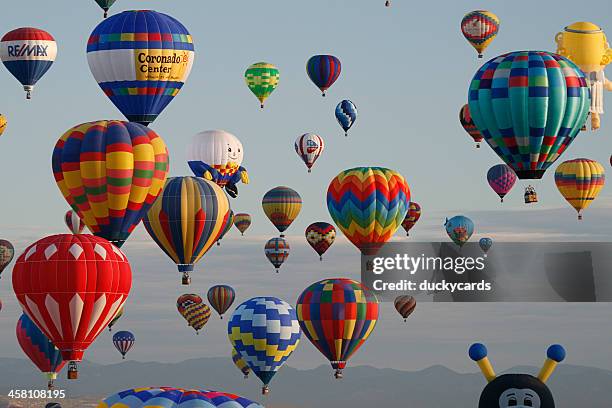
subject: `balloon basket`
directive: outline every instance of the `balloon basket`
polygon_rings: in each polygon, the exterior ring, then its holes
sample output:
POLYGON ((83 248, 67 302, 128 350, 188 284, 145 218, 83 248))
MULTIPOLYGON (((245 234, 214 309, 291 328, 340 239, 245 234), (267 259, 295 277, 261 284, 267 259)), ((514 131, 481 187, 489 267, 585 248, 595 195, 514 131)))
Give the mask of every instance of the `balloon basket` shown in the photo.
POLYGON ((338 370, 335 371, 334 376, 337 379, 342 379, 344 377, 342 371, 338 369, 338 370))
POLYGON ((190 285, 191 281, 191 277, 188 274, 184 273, 182 277, 182 284, 185 285, 190 285))
POLYGON ((54 387, 54 382, 53 380, 49 380, 47 386, 48 390, 52 390, 56 387, 54 387))
POLYGON ((262 388, 262 395, 266 395, 269 394, 270 390, 270 389, 268 385, 264 385, 262 388))
POLYGON ((67 379, 70 380, 74 380, 78 379, 78 368, 76 362, 72 361, 69 364, 67 374, 67 379))

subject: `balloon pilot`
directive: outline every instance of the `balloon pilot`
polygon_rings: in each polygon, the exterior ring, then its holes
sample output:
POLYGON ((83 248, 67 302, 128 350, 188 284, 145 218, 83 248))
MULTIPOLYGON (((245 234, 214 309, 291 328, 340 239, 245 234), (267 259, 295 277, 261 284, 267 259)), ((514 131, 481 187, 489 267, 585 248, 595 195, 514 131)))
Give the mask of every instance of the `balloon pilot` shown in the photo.
POLYGON ((536 193, 535 189, 532 185, 528 185, 525 189, 524 198, 526 204, 535 203, 539 202, 538 201, 537 193, 536 193))
POLYGON ((478 404, 478 408, 556 408, 552 393, 546 384, 558 364, 564 360, 566 355, 565 349, 560 345, 551 345, 547 351, 547 357, 537 377, 527 374, 506 374, 497 376, 487 356, 488 350, 483 344, 475 343, 469 349, 469 357, 477 363, 488 383, 482 392, 478 404))

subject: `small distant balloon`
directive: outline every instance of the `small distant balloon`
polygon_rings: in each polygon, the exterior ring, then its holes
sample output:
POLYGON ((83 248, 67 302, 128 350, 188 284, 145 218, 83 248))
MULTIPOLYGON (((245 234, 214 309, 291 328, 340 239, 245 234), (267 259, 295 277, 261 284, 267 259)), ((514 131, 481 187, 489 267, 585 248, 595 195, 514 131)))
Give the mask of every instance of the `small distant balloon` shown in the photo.
POLYGON ((109 332, 112 331, 112 328, 121 317, 123 316, 124 312, 124 306, 120 307, 117 312, 113 318, 109 323, 108 326, 109 332))
POLYGON ((444 225, 448 235, 454 243, 461 247, 469 240, 474 231, 474 224, 472 220, 465 216, 459 215, 446 220, 444 225))
POLYGON ((500 198, 501 202, 503 203, 505 197, 511 190, 516 182, 517 176, 510 166, 503 164, 498 164, 490 168, 487 173, 487 180, 490 186, 493 190, 500 198))
POLYGON ((407 295, 397 296, 394 302, 394 305, 399 314, 404 318, 404 321, 407 321, 407 319, 414 311, 416 307, 416 300, 411 296, 407 295))
POLYGON ((233 303, 235 299, 235 290, 231 287, 227 285, 215 285, 208 290, 207 296, 208 300, 212 307, 216 310, 222 320, 223 314, 230 308, 233 303))
POLYGON ((348 100, 342 100, 337 106, 335 110, 335 115, 338 122, 344 131, 346 136, 348 136, 348 132, 355 122, 357 118, 357 109, 355 105, 352 101, 348 100))
POLYGON ((307 227, 305 232, 306 238, 311 247, 317 252, 321 261, 323 255, 335 241, 336 235, 336 230, 333 225, 325 222, 316 222, 311 224, 307 227))
POLYGON ((312 168, 316 161, 324 151, 325 145, 323 138, 317 134, 311 133, 305 133, 296 139, 294 147, 296 152, 305 164, 310 174, 312 168))
POLYGON ((276 237, 269 240, 266 244, 264 250, 266 256, 275 268, 277 273, 279 272, 279 269, 288 257, 290 252, 290 248, 288 242, 284 238, 276 237))
POLYGON ((115 347, 120 353, 124 360, 127 353, 133 346, 135 342, 135 336, 131 332, 127 331, 119 331, 114 334, 112 340, 115 347))
POLYGON ((300 195, 294 190, 285 186, 279 186, 268 191, 264 196, 262 200, 262 206, 265 214, 281 234, 280 237, 284 236, 284 232, 292 223, 299 214, 302 207, 302 200, 300 195))
POLYGON ((82 233, 85 227, 85 224, 76 211, 72 210, 68 210, 65 215, 65 223, 69 230, 74 234, 78 234, 82 233))
POLYGON ((5 268, 9 265, 12 260, 14 256, 14 248, 12 244, 8 241, 0 238, 0 276, 5 268))
POLYGON ((476 10, 465 15, 461 23, 461 30, 464 36, 478 53, 478 58, 482 58, 484 51, 497 35, 499 30, 500 22, 497 16, 491 12, 483 10, 476 10))
POLYGON ((241 235, 244 235, 244 233, 250 226, 252 222, 252 219, 250 215, 246 213, 237 213, 234 217, 234 224, 237 229, 241 232, 241 235))
POLYGON ((419 220, 421 215, 421 208, 419 204, 411 201, 409 205, 409 209, 403 222, 402 221, 402 226, 406 232, 406 235, 409 236, 409 232, 419 220))
POLYGON ((322 96, 326 96, 326 92, 334 83, 338 78, 341 72, 341 62, 337 57, 330 55, 315 55, 308 60, 307 65, 307 72, 310 79, 322 92, 322 96))
POLYGON ((280 75, 278 68, 272 64, 264 62, 258 62, 248 67, 245 73, 245 80, 248 87, 260 102, 260 106, 263 110, 265 101, 278 86, 280 75))
POLYGON ((459 115, 460 122, 462 126, 469 136, 473 139, 476 144, 476 148, 480 148, 480 143, 484 139, 482 135, 474 123, 471 116, 469 106, 470 105, 466 104, 461 108, 459 115))
POLYGON ((479 239, 479 245, 480 247, 483 251, 486 254, 492 246, 493 244, 493 240, 490 238, 486 237, 479 239))
POLYGON ((582 211, 588 208, 597 197, 604 186, 605 182, 605 174, 603 166, 596 161, 583 158, 569 160, 564 162, 559 165, 555 173, 555 182, 558 189, 561 194, 578 213, 578 219, 582 220, 582 211))
POLYGON ((205 304, 200 296, 196 294, 183 294, 177 300, 177 309, 183 318, 188 322, 188 326, 192 327, 196 331, 196 335, 204 327, 210 318, 211 312, 209 306, 205 304))
POLYGON ((104 13, 104 18, 107 18, 109 9, 114 4, 116 0, 95 0, 98 5, 103 9, 104 13))

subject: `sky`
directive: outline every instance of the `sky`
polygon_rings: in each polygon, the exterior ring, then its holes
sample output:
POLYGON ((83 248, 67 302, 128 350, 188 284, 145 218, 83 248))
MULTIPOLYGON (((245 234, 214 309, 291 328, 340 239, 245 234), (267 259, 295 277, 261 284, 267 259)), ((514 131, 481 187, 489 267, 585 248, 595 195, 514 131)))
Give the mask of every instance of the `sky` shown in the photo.
MULTIPOLYGON (((458 122, 458 111, 465 102, 470 78, 482 62, 459 32, 459 21, 467 11, 486 7, 501 18, 500 34, 485 53, 488 58, 514 49, 555 50, 554 35, 576 20, 594 21, 612 33, 612 4, 607 0, 592 0, 586 8, 569 1, 440 1, 436 3, 394 0, 390 9, 380 0, 317 0, 293 2, 269 0, 265 3, 227 2, 118 0, 111 12, 146 7, 170 14, 181 21, 193 35, 197 55, 191 75, 181 92, 151 127, 163 137, 171 154, 171 176, 190 175, 184 151, 193 134, 209 129, 226 129, 241 139, 252 184, 239 186, 241 196, 230 203, 235 212, 253 213, 254 222, 245 239, 234 230, 221 247, 213 249, 198 266, 190 290, 203 294, 212 283, 228 283, 236 287, 239 301, 257 295, 273 295, 294 303, 302 289, 315 280, 333 276, 360 277, 358 252, 341 237, 321 265, 303 239, 302 230, 313 221, 330 221, 324 196, 330 180, 341 170, 362 165, 386 166, 402 173, 424 212, 412 237, 417 240, 444 240, 443 217, 464 214, 475 220, 477 236, 488 235, 497 240, 610 240, 612 189, 606 186, 580 223, 554 186, 552 169, 536 184, 541 202, 528 207, 521 202, 523 182, 519 182, 502 207, 485 180, 486 170, 500 160, 486 144, 477 150, 458 122), (293 252, 278 276, 263 255, 263 242, 277 234, 260 207, 262 194, 277 185, 289 185, 299 192, 305 204, 288 233, 293 252), (258 60, 274 63, 281 71, 280 85, 262 109, 243 81, 244 69, 258 60), (332 53, 342 59, 342 74, 324 99, 305 73, 305 63, 312 54, 332 53), (326 140, 326 149, 310 175, 294 151, 293 140, 306 131, 318 133, 326 140), (333 116, 337 102, 350 98, 360 110, 357 122, 346 139, 333 116)), ((15 242, 18 254, 30 243, 48 234, 64 232, 63 215, 68 208, 53 180, 50 163, 53 147, 63 132, 82 122, 123 117, 103 94, 90 74, 84 49, 88 36, 102 16, 94 1, 24 0, 11 3, 0 16, 0 32, 27 25, 47 29, 58 41, 58 61, 36 87, 33 100, 26 102, 20 85, 6 70, 0 69, 0 110, 10 122, 0 141, 0 170, 5 174, 0 205, 0 236, 15 242)), ((609 339, 612 334, 610 304, 429 304, 421 306, 406 326, 386 303, 376 332, 352 363, 417 370, 437 363, 461 370, 473 369, 465 351, 472 341, 483 340, 495 346, 495 360, 507 366, 538 363, 549 343, 562 342, 570 351, 568 362, 612 369, 609 339)), ((212 319, 202 336, 192 335, 174 308, 176 297, 184 291, 173 265, 139 227, 124 248, 135 273, 133 290, 121 329, 133 330, 139 341, 131 356, 140 361, 167 361, 227 354, 230 348, 224 336, 225 322, 212 319)), ((588 157, 608 166, 612 145, 612 113, 603 116, 601 131, 581 133, 562 158, 588 157)), ((10 286, 10 267, 0 282, 0 297, 5 305, 0 315, 0 357, 21 356, 13 334, 19 311, 10 286)), ((306 368, 326 362, 305 339, 288 364, 306 368)), ((105 332, 87 355, 96 362, 115 361, 119 358, 105 332)), ((606 96, 608 106, 612 106, 612 95, 606 96)))

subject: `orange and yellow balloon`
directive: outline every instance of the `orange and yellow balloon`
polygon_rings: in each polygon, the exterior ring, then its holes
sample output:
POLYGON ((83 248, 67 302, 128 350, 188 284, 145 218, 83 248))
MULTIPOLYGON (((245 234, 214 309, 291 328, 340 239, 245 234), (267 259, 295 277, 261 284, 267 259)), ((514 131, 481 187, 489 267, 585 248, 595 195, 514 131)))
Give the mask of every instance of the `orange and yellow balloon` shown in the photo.
POLYGON ((582 211, 586 209, 598 195, 603 187, 605 182, 604 168, 601 164, 593 160, 581 158, 567 161, 559 165, 555 173, 555 182, 560 192, 567 201, 575 208, 578 213, 578 219, 582 220, 582 211))

